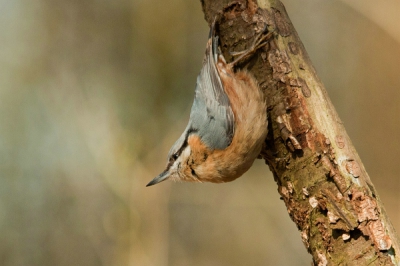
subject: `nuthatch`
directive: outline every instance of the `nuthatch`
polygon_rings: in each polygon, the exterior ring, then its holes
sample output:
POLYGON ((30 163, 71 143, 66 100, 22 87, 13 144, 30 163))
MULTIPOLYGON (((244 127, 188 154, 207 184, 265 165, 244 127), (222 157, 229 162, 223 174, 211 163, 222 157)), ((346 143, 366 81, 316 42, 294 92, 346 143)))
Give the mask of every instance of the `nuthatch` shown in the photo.
POLYGON ((267 133, 267 124, 266 103, 262 92, 253 76, 246 71, 234 71, 234 65, 240 60, 249 55, 265 44, 264 40, 270 37, 271 33, 264 35, 262 31, 255 40, 251 48, 241 53, 240 57, 230 63, 226 63, 225 59, 218 49, 218 36, 215 36, 215 20, 211 27, 202 68, 197 80, 194 102, 191 110, 189 122, 183 133, 170 150, 168 156, 168 162, 165 170, 146 185, 151 186, 167 179, 172 179, 186 181, 222 183, 231 181, 239 177, 249 169, 260 152, 267 133))

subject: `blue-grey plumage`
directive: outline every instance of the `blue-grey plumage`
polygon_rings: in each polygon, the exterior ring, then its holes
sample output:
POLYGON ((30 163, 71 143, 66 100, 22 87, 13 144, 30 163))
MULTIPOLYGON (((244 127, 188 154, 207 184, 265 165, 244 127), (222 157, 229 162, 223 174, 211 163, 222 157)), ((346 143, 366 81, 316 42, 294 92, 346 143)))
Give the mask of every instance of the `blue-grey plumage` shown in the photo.
POLYGON ((205 145, 211 149, 225 149, 231 142, 234 132, 234 116, 228 96, 225 92, 216 67, 216 62, 212 53, 211 45, 207 46, 205 62, 197 79, 194 102, 191 110, 188 130, 196 131, 205 145))
MULTIPOLYGON (((218 38, 215 34, 214 22, 210 30, 210 37, 208 41, 203 65, 197 80, 194 102, 191 110, 189 122, 184 132, 171 148, 168 157, 168 163, 165 171, 151 181, 147 186, 153 185, 170 178, 185 181, 204 181, 218 183, 232 181, 248 170, 259 153, 267 133, 266 103, 263 94, 260 90, 255 79, 246 71, 234 72, 233 67, 237 60, 228 65, 218 49, 218 38)), ((250 50, 242 54, 241 58, 253 52, 264 44, 255 41, 250 50)))

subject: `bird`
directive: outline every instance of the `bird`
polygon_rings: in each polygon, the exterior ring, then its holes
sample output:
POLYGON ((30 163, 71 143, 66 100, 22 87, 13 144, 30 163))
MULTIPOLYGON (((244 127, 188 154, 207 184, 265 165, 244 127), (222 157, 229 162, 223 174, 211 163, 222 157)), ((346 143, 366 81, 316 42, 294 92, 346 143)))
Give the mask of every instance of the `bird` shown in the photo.
POLYGON ((243 175, 251 166, 260 153, 268 131, 267 110, 266 100, 254 76, 246 70, 235 71, 235 66, 247 57, 266 44, 272 33, 264 34, 266 28, 256 36, 250 48, 244 51, 235 54, 240 56, 228 64, 220 51, 219 38, 215 31, 216 18, 210 26, 210 31, 202 66, 200 73, 197 78, 194 101, 191 109, 189 121, 184 131, 169 151, 167 165, 164 171, 148 183, 146 186, 151 186, 166 180, 197 182, 223 183, 232 181, 243 175))

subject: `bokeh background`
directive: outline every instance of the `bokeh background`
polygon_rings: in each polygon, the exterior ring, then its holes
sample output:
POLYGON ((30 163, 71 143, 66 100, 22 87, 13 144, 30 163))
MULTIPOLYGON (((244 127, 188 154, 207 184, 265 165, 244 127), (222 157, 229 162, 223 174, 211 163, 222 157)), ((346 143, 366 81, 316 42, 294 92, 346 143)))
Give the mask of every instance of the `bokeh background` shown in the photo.
MULTIPOLYGON (((35 0, 0 0, 0 265, 150 265, 309 265, 311 260, 302 244, 299 233, 289 217, 267 166, 260 159, 245 176, 229 184, 193 184, 166 182, 151 188, 145 188, 146 183, 164 169, 167 152, 186 125, 193 98, 196 77, 200 69, 208 32, 198 0, 157 1, 153 0, 35 0)), ((400 229, 400 183, 399 179, 400 131, 400 5, 398 1, 346 0, 341 1, 285 0, 285 5, 323 82, 383 201, 395 227, 400 229)))

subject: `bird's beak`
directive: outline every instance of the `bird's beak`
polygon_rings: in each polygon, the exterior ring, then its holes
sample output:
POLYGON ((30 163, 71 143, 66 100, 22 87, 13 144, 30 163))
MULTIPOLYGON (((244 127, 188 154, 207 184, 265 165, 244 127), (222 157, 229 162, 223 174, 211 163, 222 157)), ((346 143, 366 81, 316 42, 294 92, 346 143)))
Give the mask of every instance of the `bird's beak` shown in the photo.
POLYGON ((147 187, 152 186, 161 182, 169 178, 170 174, 168 169, 166 169, 166 170, 156 177, 145 186, 147 187))

